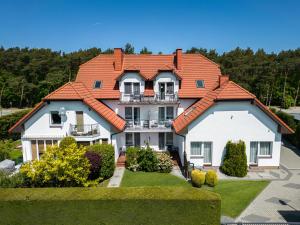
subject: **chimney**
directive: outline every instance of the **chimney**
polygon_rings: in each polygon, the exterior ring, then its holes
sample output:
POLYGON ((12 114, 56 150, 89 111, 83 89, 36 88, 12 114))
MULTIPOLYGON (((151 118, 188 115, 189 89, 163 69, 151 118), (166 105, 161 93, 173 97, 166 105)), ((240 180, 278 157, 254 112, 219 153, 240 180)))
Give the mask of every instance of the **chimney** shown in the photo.
POLYGON ((116 71, 120 71, 122 70, 123 58, 123 52, 122 48, 114 48, 114 67, 116 71))
POLYGON ((176 49, 175 63, 176 67, 177 70, 181 70, 182 68, 182 49, 176 49))
POLYGON ((229 81, 229 75, 222 75, 220 76, 219 77, 219 86, 221 87, 222 86, 229 81))

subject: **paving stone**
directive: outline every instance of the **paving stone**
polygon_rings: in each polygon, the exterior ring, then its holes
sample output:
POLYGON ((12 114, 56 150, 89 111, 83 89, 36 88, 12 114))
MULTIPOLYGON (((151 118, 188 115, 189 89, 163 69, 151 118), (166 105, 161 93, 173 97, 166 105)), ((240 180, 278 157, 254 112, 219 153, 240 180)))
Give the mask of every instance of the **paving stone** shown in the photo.
POLYGON ((273 198, 270 198, 264 201, 276 204, 285 205, 285 203, 291 202, 289 201, 291 200, 279 198, 275 197, 271 197, 273 198))
POLYGON ((270 218, 254 214, 250 214, 250 215, 243 217, 242 219, 246 221, 253 222, 265 222, 270 221, 270 218))
POLYGON ((271 173, 269 174, 275 177, 280 178, 280 174, 273 171, 268 172, 271 173))
POLYGON ((289 183, 282 186, 295 189, 300 189, 300 184, 293 183, 289 183))
POLYGON ((221 216, 221 224, 226 223, 234 223, 234 219, 230 217, 226 216, 221 216))

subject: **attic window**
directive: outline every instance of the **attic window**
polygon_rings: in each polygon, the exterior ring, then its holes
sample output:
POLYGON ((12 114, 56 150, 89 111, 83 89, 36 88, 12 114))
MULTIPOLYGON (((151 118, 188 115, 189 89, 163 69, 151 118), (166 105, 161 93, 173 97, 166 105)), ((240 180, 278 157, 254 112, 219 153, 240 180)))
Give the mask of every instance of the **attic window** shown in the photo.
POLYGON ((100 89, 102 86, 102 82, 98 80, 97 79, 94 83, 94 88, 96 89, 100 89))
POLYGON ((204 80, 196 80, 196 84, 197 88, 204 88, 204 80))

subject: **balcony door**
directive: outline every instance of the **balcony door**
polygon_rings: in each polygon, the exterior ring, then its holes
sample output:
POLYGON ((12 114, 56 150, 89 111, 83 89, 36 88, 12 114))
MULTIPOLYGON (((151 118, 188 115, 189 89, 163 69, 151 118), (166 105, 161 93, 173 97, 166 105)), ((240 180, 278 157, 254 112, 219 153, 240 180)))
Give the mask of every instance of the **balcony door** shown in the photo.
POLYGON ((165 87, 165 83, 159 83, 159 93, 160 97, 159 95, 160 99, 160 100, 164 100, 165 98, 165 91, 166 93, 165 87))
POLYGON ((134 116, 133 114, 134 118, 134 125, 139 125, 140 123, 140 108, 136 107, 134 107, 134 116))
POLYGON ((83 111, 76 111, 76 118, 77 132, 83 132, 84 130, 84 124, 83 111))
POLYGON ((140 95, 140 83, 133 83, 133 94, 136 95, 140 95))
POLYGON ((165 148, 165 133, 159 133, 159 150, 164 150, 165 148))
POLYGON ((158 118, 159 124, 163 124, 165 120, 165 107, 159 107, 159 113, 158 118))

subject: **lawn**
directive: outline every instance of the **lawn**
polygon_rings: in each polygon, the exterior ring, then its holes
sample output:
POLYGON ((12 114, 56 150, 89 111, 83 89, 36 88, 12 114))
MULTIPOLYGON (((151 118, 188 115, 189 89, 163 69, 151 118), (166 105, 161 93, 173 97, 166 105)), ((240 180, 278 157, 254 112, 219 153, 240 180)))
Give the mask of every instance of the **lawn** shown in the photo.
POLYGON ((122 180, 121 187, 139 187, 160 186, 181 187, 186 187, 190 188, 191 186, 190 184, 183 179, 177 177, 173 175, 167 173, 149 172, 132 172, 128 170, 125 170, 124 176, 122 180))
POLYGON ((8 189, 0 188, 0 212, 1 224, 10 225, 10 224, 19 225, 52 225, 56 224, 73 225, 120 225, 138 225, 142 224, 146 225, 167 224, 179 225, 202 224, 219 225, 221 207, 219 195, 206 190, 195 189, 164 187, 156 187, 146 188, 140 187, 138 188, 22 188, 8 189), (201 217, 201 223, 195 222, 200 219, 201 217))
MULTIPOLYGON (((204 185, 201 189, 207 189, 220 194, 222 200, 221 203, 222 215, 230 216, 234 218, 238 216, 252 201, 269 183, 269 181, 258 181, 236 180, 220 180, 217 186, 213 188, 204 185)), ((121 184, 122 187, 130 187, 163 186, 181 187, 192 188, 191 184, 182 179, 181 179, 170 174, 157 173, 137 172, 133 172, 126 170, 121 184)))

